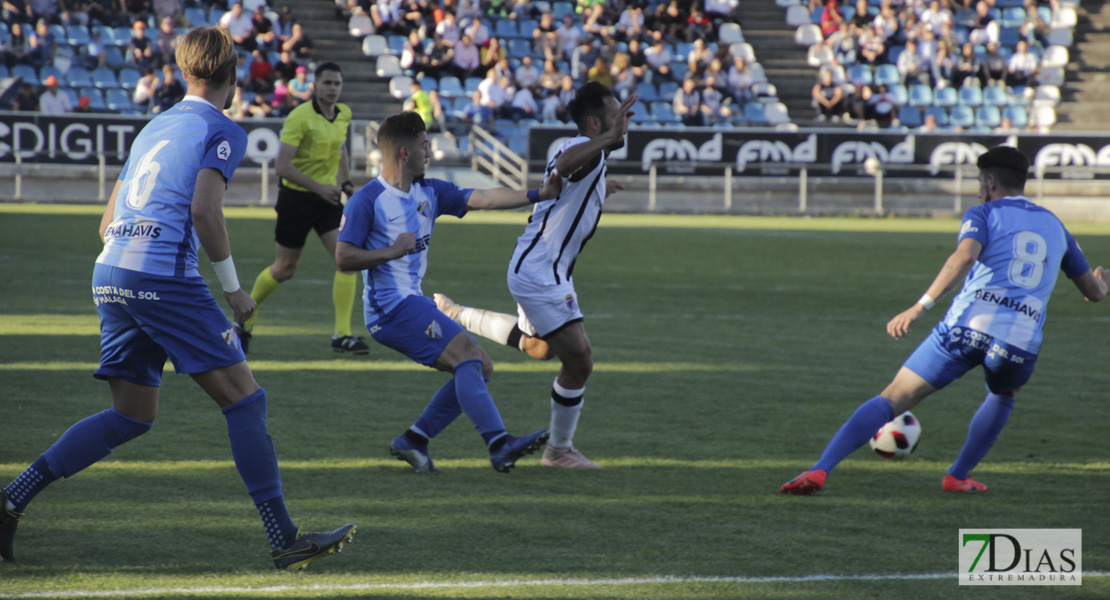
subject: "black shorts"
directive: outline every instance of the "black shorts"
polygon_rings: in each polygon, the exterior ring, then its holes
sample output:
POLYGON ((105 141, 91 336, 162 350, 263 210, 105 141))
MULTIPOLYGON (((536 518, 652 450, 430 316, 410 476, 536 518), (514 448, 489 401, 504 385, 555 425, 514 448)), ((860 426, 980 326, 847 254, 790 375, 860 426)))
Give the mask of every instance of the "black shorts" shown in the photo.
POLYGON ((320 235, 338 229, 342 218, 343 206, 325 201, 314 193, 301 191, 281 186, 279 188, 276 205, 277 219, 275 227, 275 241, 283 247, 292 248, 300 248, 304 246, 309 233, 313 229, 320 235))

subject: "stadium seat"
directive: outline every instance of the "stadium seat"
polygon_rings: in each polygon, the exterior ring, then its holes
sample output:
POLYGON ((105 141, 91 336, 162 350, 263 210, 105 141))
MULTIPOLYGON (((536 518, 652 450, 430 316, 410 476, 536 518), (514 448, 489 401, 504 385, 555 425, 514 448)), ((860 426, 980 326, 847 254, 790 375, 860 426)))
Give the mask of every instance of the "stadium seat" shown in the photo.
POLYGON ((776 86, 768 82, 757 82, 752 85, 751 90, 757 101, 763 103, 776 102, 778 101, 777 90, 776 86))
POLYGON ((956 89, 951 87, 940 88, 934 91, 934 105, 942 107, 951 107, 958 104, 958 94, 956 89))
POLYGON ((847 71, 847 77, 849 82, 856 86, 869 85, 873 82, 873 76, 869 67, 865 65, 856 63, 850 66, 847 71))
POLYGON ((1053 126, 1056 122, 1056 113, 1054 108, 1050 106, 1034 106, 1029 118, 1030 124, 1043 128, 1053 126))
POLYGON ((389 84, 389 92, 392 97, 399 99, 407 99, 411 94, 411 86, 413 82, 413 78, 402 75, 398 75, 391 78, 389 84))
POLYGON ((1054 28, 1056 27, 1050 29, 1049 33, 1046 39, 1046 43, 1050 45, 1060 45, 1065 47, 1069 47, 1073 45, 1073 30, 1070 28, 1054 28))
POLYGON ((933 103, 933 91, 931 87, 920 83, 912 86, 909 91, 909 105, 917 108, 928 106, 933 103))
MULTIPOLYGON (((823 38, 820 27, 811 23, 807 23, 797 27, 794 38, 795 44, 808 47, 822 42, 823 38)), ((804 7, 798 7, 804 9, 804 7)))
POLYGON ((134 108, 129 94, 124 90, 117 88, 107 90, 106 94, 105 103, 106 107, 112 111, 120 111, 134 108))
POLYGON ((1021 39, 1020 31, 1016 28, 1008 27, 1002 27, 999 32, 999 45, 1003 48, 1014 48, 1021 39))
POLYGON ((764 82, 768 81, 763 66, 757 62, 753 62, 748 65, 749 69, 749 74, 753 82, 753 83, 764 82))
POLYGON ((734 42, 729 47, 729 52, 732 57, 740 56, 744 58, 746 62, 750 63, 756 60, 754 51, 752 45, 746 42, 734 42))
POLYGON ((639 96, 641 101, 648 103, 654 102, 662 100, 654 83, 646 82, 642 82, 637 85, 636 92, 639 96))
POLYGON ((744 105, 743 119, 748 123, 754 125, 765 125, 769 124, 766 113, 766 105, 755 102, 749 102, 744 105))
POLYGON ((721 24, 718 30, 718 42, 723 45, 736 43, 745 41, 740 24, 732 22, 727 22, 721 24))
POLYGON ((1010 99, 1004 88, 997 86, 989 86, 983 90, 983 104, 989 106, 993 106, 997 107, 1006 105, 1010 103, 1010 99))
POLYGON ((348 22, 348 31, 351 36, 356 37, 364 37, 376 31, 372 20, 370 16, 364 12, 359 12, 361 13, 352 15, 348 22))
POLYGON ((0 80, 8 78, 11 76, 7 66, 0 62, 0 80))
POLYGON ((24 64, 16 64, 11 69, 11 77, 21 77, 23 82, 36 86, 40 86, 40 80, 37 72, 32 66, 24 64))
POLYGON ((67 72, 66 77, 66 81, 69 86, 76 88, 92 86, 93 85, 90 73, 83 67, 73 66, 67 72))
POLYGON ((449 98, 464 97, 464 91, 461 83, 457 77, 451 76, 444 76, 439 79, 439 93, 442 97, 449 98))
POLYGON ((671 71, 671 76, 676 80, 682 81, 689 73, 689 65, 685 62, 676 61, 671 63, 670 67, 671 71))
POLYGON ((787 7, 785 18, 787 25, 794 27, 813 24, 811 16, 808 7, 803 5, 798 4, 787 7))
POLYGON ((980 87, 973 85, 964 85, 959 91, 959 104, 972 107, 977 107, 983 104, 983 94, 980 87))
POLYGON ((663 81, 658 84, 658 92, 661 100, 667 102, 671 102, 675 94, 679 88, 677 82, 671 81, 663 81))
POLYGON ((1069 53, 1067 48, 1059 45, 1054 45, 1048 47, 1045 51, 1041 63, 1041 68, 1047 68, 1058 67, 1062 68, 1066 67, 1069 61, 1069 53))
POLYGON ((195 7, 184 9, 184 13, 189 23, 190 27, 206 26, 208 18, 203 8, 195 7))
POLYGON ((426 91, 438 91, 439 87, 438 81, 434 78, 430 77, 425 77, 421 79, 417 79, 420 83, 423 90, 426 91))
POLYGON ((1039 77, 1039 82, 1042 84, 1061 86, 1065 83, 1065 71, 1063 67, 1049 67, 1047 68, 1042 68, 1039 77))
POLYGON ((1017 128, 1023 128, 1028 126, 1028 114, 1024 107, 1020 106, 1007 106, 1004 110, 1003 116, 1010 118, 1012 125, 1017 128))
POLYGON ((1077 23, 1077 14, 1075 8, 1068 6, 1061 6, 1058 10, 1054 12, 1052 20, 1050 24, 1052 28, 1074 28, 1077 23))
POLYGON ((958 105, 953 107, 949 116, 949 121, 952 126, 957 126, 965 128, 970 127, 975 124, 975 116, 972 108, 965 105, 958 105))
POLYGON ((79 92, 80 96, 87 96, 90 100, 90 108, 94 110, 107 110, 101 90, 94 87, 87 87, 85 88, 81 88, 79 92))
POLYGON ((386 36, 389 54, 399 57, 403 50, 406 40, 404 36, 396 35, 386 36))
POLYGON ((802 0, 775 0, 776 6, 783 8, 787 8, 791 6, 796 5, 802 4, 802 0))
POLYGON ((830 63, 835 59, 835 55, 833 54, 832 50, 823 44, 813 44, 807 52, 807 64, 812 67, 821 67, 830 63))
POLYGON ((1005 8, 1002 12, 1002 17, 999 23, 1002 27, 1009 28, 1018 28, 1026 21, 1026 12, 1022 6, 1005 8))
POLYGON ((899 83, 901 78, 894 64, 880 64, 876 70, 874 76, 874 83, 877 85, 885 85, 889 87, 899 83))
POLYGON ((552 14, 556 22, 561 21, 566 16, 575 16, 575 10, 574 5, 570 2, 556 2, 552 4, 552 14))
POLYGON ((670 102, 661 101, 651 104, 651 115, 654 120, 660 123, 667 124, 672 124, 679 123, 680 120, 674 113, 670 102))
MULTIPOLYGON (((534 19, 525 19, 519 22, 519 33, 518 37, 522 39, 531 40, 532 38, 532 34, 539 25, 538 21, 534 19)), ((627 45, 625 44, 624 49, 618 51, 627 51, 627 45)), ((532 8, 535 9, 535 2, 532 3, 532 8)))
POLYGON ((474 76, 476 77, 467 77, 462 83, 465 94, 469 98, 474 92, 478 90, 483 78, 474 76))
POLYGON ((773 102, 765 104, 765 116, 769 124, 776 125, 790 122, 787 106, 781 102, 773 102))
POLYGON ((391 53, 385 36, 379 35, 368 35, 363 38, 362 51, 364 55, 374 57, 382 55, 386 55, 391 53))
POLYGON ((39 72, 39 77, 41 81, 45 81, 48 77, 53 76, 59 83, 60 86, 67 80, 62 70, 54 66, 43 66, 39 72))
POLYGON ((997 106, 985 106, 978 107, 975 114, 976 124, 981 127, 992 128, 998 127, 1001 122, 1001 114, 997 106))
POLYGON ((389 55, 377 56, 376 69, 376 75, 380 78, 389 78, 395 76, 404 74, 400 66, 399 59, 395 56, 389 55))
POLYGON ((114 41, 117 46, 127 47, 132 34, 132 28, 128 26, 129 27, 118 27, 114 28, 114 41))
POLYGON ((59 92, 65 95, 69 99, 71 107, 77 107, 79 101, 79 97, 77 91, 72 88, 66 87, 64 88, 59 88, 59 92))
POLYGON ((923 122, 922 115, 920 109, 914 106, 907 105, 900 108, 898 114, 898 118, 902 125, 911 128, 919 127, 923 122))
POLYGON ((509 40, 519 38, 519 33, 516 22, 510 19, 501 19, 496 22, 492 35, 503 40, 509 40))
POLYGON ((894 103, 899 106, 908 104, 909 100, 909 96, 907 88, 901 84, 897 84, 890 87, 889 90, 890 94, 894 97, 894 103))
POLYGON ((937 122, 938 127, 939 126, 945 127, 949 125, 949 117, 947 112, 943 107, 937 106, 926 107, 923 117, 924 118, 932 114, 937 122))
POLYGON ((887 54, 887 59, 891 65, 896 65, 899 57, 901 53, 905 51, 905 47, 901 45, 892 45, 888 47, 887 54))
POLYGON ((637 124, 641 124, 652 120, 649 107, 643 100, 639 100, 633 105, 632 110, 633 114, 631 118, 631 122, 637 124))
POLYGON ((112 46, 105 47, 105 62, 109 68, 121 68, 127 65, 122 52, 118 47, 112 46))
POLYGON ((1061 95, 1059 87, 1054 85, 1040 85, 1035 89, 1032 101, 1033 106, 1050 106, 1054 107, 1058 105, 1061 99, 1061 95))
POLYGON ((119 83, 120 87, 126 90, 133 90, 136 86, 141 76, 140 72, 136 69, 128 68, 123 68, 118 74, 119 83))
POLYGON ((508 50, 507 55, 511 58, 516 58, 521 59, 532 54, 532 45, 529 40, 519 39, 510 39, 508 42, 508 50))
POLYGON ((119 88, 119 83, 115 73, 113 70, 106 68, 98 68, 93 70, 92 77, 93 85, 100 89, 119 88))
POLYGON ((89 31, 85 26, 75 25, 67 28, 65 40, 68 45, 75 46, 81 46, 86 44, 91 40, 89 31))

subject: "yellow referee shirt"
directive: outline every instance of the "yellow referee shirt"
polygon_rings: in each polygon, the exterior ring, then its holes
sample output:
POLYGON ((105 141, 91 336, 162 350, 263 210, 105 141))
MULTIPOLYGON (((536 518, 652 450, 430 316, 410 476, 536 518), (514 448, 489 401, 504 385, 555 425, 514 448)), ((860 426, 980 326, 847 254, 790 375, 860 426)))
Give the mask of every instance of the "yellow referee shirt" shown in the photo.
MULTIPOLYGON (((322 115, 315 99, 295 107, 284 122, 280 138, 282 143, 296 146, 297 150, 292 161, 293 166, 313 180, 323 184, 335 185, 337 176, 340 151, 346 140, 351 119, 351 109, 345 104, 338 102, 334 119, 330 121, 322 115)), ((283 185, 294 190, 310 191, 287 180, 283 180, 283 185)))

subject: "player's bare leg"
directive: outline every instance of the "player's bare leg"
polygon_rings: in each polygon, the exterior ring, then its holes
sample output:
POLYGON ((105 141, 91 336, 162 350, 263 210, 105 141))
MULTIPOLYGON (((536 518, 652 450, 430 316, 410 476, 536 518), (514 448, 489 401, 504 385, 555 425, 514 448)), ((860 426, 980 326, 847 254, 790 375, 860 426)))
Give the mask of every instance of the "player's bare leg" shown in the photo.
POLYGON ((555 356, 548 344, 542 339, 524 334, 518 326, 518 318, 512 315, 460 305, 441 293, 434 293, 433 297, 438 309, 469 332, 517 349, 539 360, 549 360, 555 356))

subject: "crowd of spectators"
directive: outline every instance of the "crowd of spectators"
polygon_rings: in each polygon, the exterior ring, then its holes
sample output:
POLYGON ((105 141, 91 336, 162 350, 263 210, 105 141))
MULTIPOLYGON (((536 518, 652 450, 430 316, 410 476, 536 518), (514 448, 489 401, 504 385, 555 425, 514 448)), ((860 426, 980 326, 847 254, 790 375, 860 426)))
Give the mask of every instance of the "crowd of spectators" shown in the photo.
POLYGON ((287 6, 276 13, 262 0, 246 0, 229 3, 213 0, 2 0, 0 15, 0 69, 25 78, 11 105, 11 109, 56 113, 107 110, 128 113, 156 113, 171 107, 185 95, 184 82, 173 56, 179 39, 190 26, 219 25, 229 30, 240 54, 236 100, 228 114, 234 118, 253 116, 281 116, 311 96, 311 82, 307 81, 305 67, 314 56, 313 43, 287 6))
MULTIPOLYGON (((803 28, 813 28, 816 38, 809 51, 809 64, 821 67, 812 94, 817 121, 832 120, 873 124, 883 127, 900 124, 934 130, 947 127, 951 97, 956 103, 976 110, 981 93, 937 93, 947 88, 960 91, 967 87, 1000 88, 990 95, 993 108, 1027 104, 1034 88, 1042 83, 1059 84, 1053 77, 1045 77, 1042 59, 1051 45, 1060 43, 1053 31, 1054 13, 1061 8, 1056 0, 856 0, 852 6, 841 6, 837 0, 809 0, 808 11, 812 22, 800 25, 798 35, 805 38, 803 28), (933 97, 945 99, 933 104, 933 97)), ((1011 129, 1007 113, 987 112, 973 124, 979 128, 1011 129)), ((966 120, 951 127, 963 130, 966 120)))
MULTIPOLYGON (((718 43, 719 28, 726 23, 737 24, 740 10, 738 0, 600 1, 555 2, 447 0, 440 3, 423 0, 339 0, 339 7, 354 35, 379 35, 402 40, 399 68, 419 83, 410 104, 420 106, 431 96, 431 113, 484 125, 498 119, 553 121, 570 121, 565 108, 576 86, 594 80, 613 88, 620 99, 637 92, 645 103, 635 109, 640 119, 662 115, 665 122, 699 126, 731 123, 755 97, 753 85, 764 80, 743 55, 735 56, 729 43, 718 43), (464 93, 434 94, 447 77, 464 83, 464 93), (649 104, 665 105, 658 110, 649 104)), ((443 120, 432 119, 428 127, 443 127, 443 120)))

